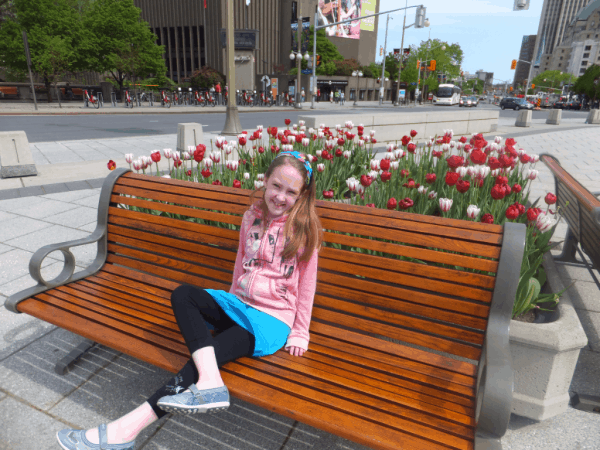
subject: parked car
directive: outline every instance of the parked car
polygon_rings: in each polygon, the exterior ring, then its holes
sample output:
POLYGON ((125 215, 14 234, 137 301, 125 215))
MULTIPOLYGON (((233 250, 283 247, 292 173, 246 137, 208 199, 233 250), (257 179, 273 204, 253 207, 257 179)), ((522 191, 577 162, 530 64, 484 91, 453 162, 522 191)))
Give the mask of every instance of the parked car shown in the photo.
POLYGON ((528 102, 523 98, 508 97, 501 100, 499 107, 503 110, 507 108, 517 111, 521 109, 533 109, 535 106, 528 102))
POLYGON ((566 104, 566 108, 564 109, 573 110, 581 110, 582 108, 582 102, 578 100, 572 100, 566 104))

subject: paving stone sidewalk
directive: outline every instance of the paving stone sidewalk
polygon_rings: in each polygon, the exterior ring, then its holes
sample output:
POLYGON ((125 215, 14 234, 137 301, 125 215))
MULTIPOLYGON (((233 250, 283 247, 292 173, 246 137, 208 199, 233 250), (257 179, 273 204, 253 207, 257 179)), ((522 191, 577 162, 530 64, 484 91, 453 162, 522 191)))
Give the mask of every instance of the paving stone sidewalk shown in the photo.
MULTIPOLYGON (((88 428, 114 419, 138 405, 172 375, 167 372, 102 346, 96 347, 64 376, 55 375, 54 363, 81 342, 83 338, 24 314, 14 314, 0 307, 0 450, 59 449, 54 436, 57 431, 67 427, 88 428)), ((223 414, 195 417, 167 416, 146 429, 138 439, 136 448, 153 450, 224 449, 360 449, 364 447, 235 399, 231 408, 223 414)), ((0 305, 12 294, 34 284, 28 273, 28 264, 33 252, 44 245, 75 239, 89 235, 95 227, 99 188, 76 190, 4 200, 0 200, 0 305)), ((513 414, 508 432, 502 441, 504 450, 545 449, 600 449, 600 415, 569 409, 566 413, 540 423, 513 414)), ((560 266, 559 271, 566 286, 574 279, 575 284, 569 292, 591 344, 581 352, 571 389, 579 393, 600 396, 599 374, 600 370, 600 293, 589 273, 579 267, 560 266)), ((595 152, 600 136, 600 128, 582 131, 566 131, 519 137, 516 143, 531 153, 551 152, 557 156, 565 168, 591 190, 600 190, 600 155, 595 152)), ((550 173, 542 164, 538 164, 539 176, 533 183, 532 199, 555 190, 550 173)), ((52 254, 44 261, 42 275, 47 279, 57 275, 62 267, 62 255, 52 254)), ((88 267, 95 255, 94 244, 73 249, 78 268, 88 267)), ((566 225, 560 224, 552 241, 564 239, 566 225)), ((145 145, 154 149, 168 143, 149 140, 145 145)))

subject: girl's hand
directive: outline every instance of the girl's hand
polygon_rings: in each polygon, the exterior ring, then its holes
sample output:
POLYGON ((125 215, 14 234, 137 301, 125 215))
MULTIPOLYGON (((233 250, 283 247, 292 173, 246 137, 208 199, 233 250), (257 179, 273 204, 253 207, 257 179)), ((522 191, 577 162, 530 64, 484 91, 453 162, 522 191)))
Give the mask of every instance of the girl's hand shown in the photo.
POLYGON ((290 355, 296 356, 300 356, 301 358, 305 352, 305 350, 301 348, 293 346, 291 346, 290 345, 289 350, 290 355))

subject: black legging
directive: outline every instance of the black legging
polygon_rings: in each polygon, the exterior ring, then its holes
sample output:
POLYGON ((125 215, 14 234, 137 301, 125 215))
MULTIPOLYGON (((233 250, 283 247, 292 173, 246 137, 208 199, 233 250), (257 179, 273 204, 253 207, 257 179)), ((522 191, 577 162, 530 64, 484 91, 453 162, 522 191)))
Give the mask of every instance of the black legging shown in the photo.
MULTIPOLYGON (((188 285, 181 285, 172 292, 171 301, 175 317, 191 355, 197 350, 206 347, 213 346, 215 351, 218 367, 243 356, 250 356, 254 353, 255 340, 254 336, 235 322, 227 315, 210 294, 203 289, 188 285), (216 333, 214 337, 210 333, 207 323, 213 326, 216 333)), ((191 358, 180 371, 165 385, 158 390, 147 400, 156 414, 160 418, 168 413, 157 407, 157 402, 161 397, 182 392, 198 381, 199 375, 194 363, 191 358)))

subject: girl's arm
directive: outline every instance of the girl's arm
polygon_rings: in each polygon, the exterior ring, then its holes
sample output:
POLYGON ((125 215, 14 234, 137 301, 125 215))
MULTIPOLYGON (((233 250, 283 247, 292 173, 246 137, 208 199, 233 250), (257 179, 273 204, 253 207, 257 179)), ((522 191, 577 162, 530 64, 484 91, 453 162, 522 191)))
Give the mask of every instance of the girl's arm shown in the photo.
POLYGON ((232 280, 232 284, 230 288, 229 293, 234 294, 237 287, 237 282, 239 278, 244 272, 242 264, 245 253, 246 229, 246 213, 243 218, 240 230, 240 235, 238 249, 235 262, 232 280))
POLYGON ((295 319, 286 343, 285 348, 296 347, 304 350, 308 350, 309 334, 309 329, 316 286, 318 258, 318 250, 315 249, 310 259, 304 262, 300 262, 298 266, 299 271, 298 294, 295 319))

